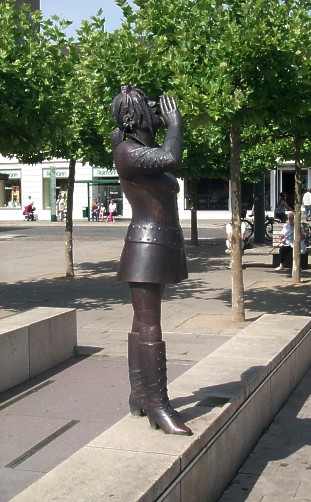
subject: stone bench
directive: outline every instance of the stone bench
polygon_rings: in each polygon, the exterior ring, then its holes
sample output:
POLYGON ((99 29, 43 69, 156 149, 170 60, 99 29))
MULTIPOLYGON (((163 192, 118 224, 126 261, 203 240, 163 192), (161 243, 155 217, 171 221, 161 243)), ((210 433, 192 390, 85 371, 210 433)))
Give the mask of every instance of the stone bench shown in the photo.
POLYGON ((28 311, 18 314, 0 320, 0 393, 33 377, 71 357, 77 342, 76 309, 60 308, 39 307, 28 311))
POLYGON ((180 502, 212 502, 218 499, 274 416, 311 365, 311 318, 280 315, 264 315, 175 380, 169 387, 173 405, 180 410, 195 434, 189 437, 167 435, 151 429, 146 418, 125 417, 32 485, 11 500, 17 502, 109 502, 151 502, 155 501, 180 502))

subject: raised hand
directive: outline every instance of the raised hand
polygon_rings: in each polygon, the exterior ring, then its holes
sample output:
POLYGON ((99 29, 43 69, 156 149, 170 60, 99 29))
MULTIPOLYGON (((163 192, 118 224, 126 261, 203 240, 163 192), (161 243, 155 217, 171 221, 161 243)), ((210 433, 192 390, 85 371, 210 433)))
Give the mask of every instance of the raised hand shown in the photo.
POLYGON ((174 98, 166 95, 160 96, 160 103, 161 117, 166 127, 175 126, 181 126, 182 120, 181 115, 178 109, 174 98))

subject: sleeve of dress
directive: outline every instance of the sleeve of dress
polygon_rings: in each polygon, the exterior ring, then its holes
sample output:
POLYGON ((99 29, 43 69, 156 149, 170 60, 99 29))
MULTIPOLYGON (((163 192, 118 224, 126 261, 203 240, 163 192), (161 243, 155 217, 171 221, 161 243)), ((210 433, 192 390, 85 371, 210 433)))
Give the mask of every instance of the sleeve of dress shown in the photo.
POLYGON ((122 175, 128 178, 143 175, 153 175, 160 174, 164 172, 173 172, 178 168, 178 164, 172 153, 165 151, 162 147, 154 148, 143 146, 139 146, 132 148, 128 151, 127 162, 122 165, 122 175))

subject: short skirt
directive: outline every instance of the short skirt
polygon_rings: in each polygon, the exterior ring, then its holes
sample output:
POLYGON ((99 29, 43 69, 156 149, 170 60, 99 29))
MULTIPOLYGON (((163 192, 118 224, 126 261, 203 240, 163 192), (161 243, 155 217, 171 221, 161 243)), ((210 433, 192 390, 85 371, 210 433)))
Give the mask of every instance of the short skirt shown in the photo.
POLYGON ((130 223, 120 261, 118 276, 120 280, 128 282, 144 282, 164 284, 169 283, 176 283, 180 282, 188 277, 182 230, 180 226, 176 227, 159 226, 151 223, 143 225, 135 223, 130 223))
POLYGON ((157 244, 130 242, 126 241, 121 255, 118 275, 118 279, 127 282, 137 282, 156 283, 163 284, 180 282, 188 277, 186 260, 184 248, 171 248, 157 244))

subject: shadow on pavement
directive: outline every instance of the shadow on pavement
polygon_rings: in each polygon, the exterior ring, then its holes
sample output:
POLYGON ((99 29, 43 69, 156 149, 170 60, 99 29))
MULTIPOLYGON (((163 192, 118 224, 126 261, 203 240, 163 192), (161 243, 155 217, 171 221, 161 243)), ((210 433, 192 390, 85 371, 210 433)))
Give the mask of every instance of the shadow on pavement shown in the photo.
POLYGON ((93 263, 86 263, 82 264, 77 267, 77 275, 74 280, 69 280, 63 277, 53 278, 45 278, 26 281, 20 281, 13 283, 0 283, 0 308, 20 311, 39 306, 64 307, 77 308, 83 310, 88 310, 101 308, 108 309, 112 309, 115 304, 129 303, 129 295, 127 285, 116 281, 115 275, 111 275, 115 271, 117 264, 116 260, 107 262, 93 263))
POLYGON ((191 420, 197 418, 210 412, 213 408, 225 405, 226 403, 234 401, 240 394, 245 382, 249 383, 255 373, 258 377, 258 373, 266 371, 264 366, 252 366, 242 373, 240 381, 234 381, 223 384, 210 386, 201 388, 194 392, 190 395, 170 400, 173 406, 177 408, 195 403, 194 405, 182 410, 181 414, 185 421, 191 420))
MULTIPOLYGON (((310 285, 309 280, 307 283, 303 283, 296 285, 287 285, 283 286, 279 285, 274 287, 250 288, 245 291, 245 306, 248 311, 260 312, 264 312, 268 314, 273 314, 282 313, 290 315, 294 315, 309 316, 311 308, 310 285)), ((231 302, 231 290, 226 290, 218 297, 228 304, 231 302)))
MULTIPOLYGON (((113 310, 114 305, 130 304, 128 284, 117 281, 116 274, 119 260, 97 262, 84 262, 76 265, 76 276, 74 280, 68 280, 63 277, 42 278, 12 283, 0 282, 0 308, 10 311, 21 311, 38 306, 65 307, 70 307, 85 311, 95 309, 113 310)), ((193 298, 201 300, 217 299, 231 306, 231 277, 229 271, 221 282, 222 287, 218 287, 218 281, 212 280, 213 284, 208 282, 208 272, 216 271, 223 272, 229 260, 224 251, 224 239, 203 240, 198 247, 187 246, 188 266, 190 274, 197 274, 187 280, 175 285, 168 285, 164 297, 168 302, 177 299, 193 298)), ((249 312, 282 313, 301 315, 309 315, 311 304, 311 298, 309 294, 310 284, 305 282, 297 286, 291 285, 279 286, 251 287, 245 291, 245 306, 249 312)), ((251 264, 251 267, 257 267, 262 264, 251 264)), ((309 273, 304 271, 305 277, 310 277, 309 273)))
POLYGON ((288 490, 289 485, 281 486, 287 479, 292 485, 292 490, 297 491, 298 484, 310 479, 311 464, 307 459, 289 458, 304 448, 311 445, 311 418, 299 418, 302 408, 310 396, 311 372, 309 371, 272 423, 268 429, 260 439, 254 449, 240 469, 237 475, 218 502, 246 502, 252 496, 257 500, 268 499, 270 494, 272 500, 294 500, 288 490), (260 477, 272 461, 272 471, 268 470, 262 484, 260 484, 260 477), (256 493, 250 493, 255 486, 256 493), (277 462, 283 460, 285 462, 277 462))
MULTIPOLYGON (((72 281, 62 277, 42 278, 11 283, 0 283, 0 308, 10 311, 21 311, 38 306, 65 307, 77 308, 81 310, 104 309, 111 310, 114 305, 130 303, 128 284, 117 281, 116 276, 119 260, 96 262, 84 262, 76 265, 76 276, 72 281)), ((189 279, 179 284, 168 286, 165 297, 169 301, 178 298, 204 298, 211 293, 217 295, 224 290, 220 288, 210 289, 206 280, 196 279, 189 279)), ((224 266, 220 257, 212 261, 211 255, 215 255, 215 245, 210 246, 210 241, 206 241, 198 248, 188 250, 188 267, 190 273, 198 273, 224 266)))
POLYGON ((7 408, 18 401, 19 401, 40 390, 45 387, 54 383, 53 376, 81 362, 86 357, 76 356, 78 357, 73 357, 51 369, 44 372, 39 375, 4 392, 0 392, 0 411, 7 408))

